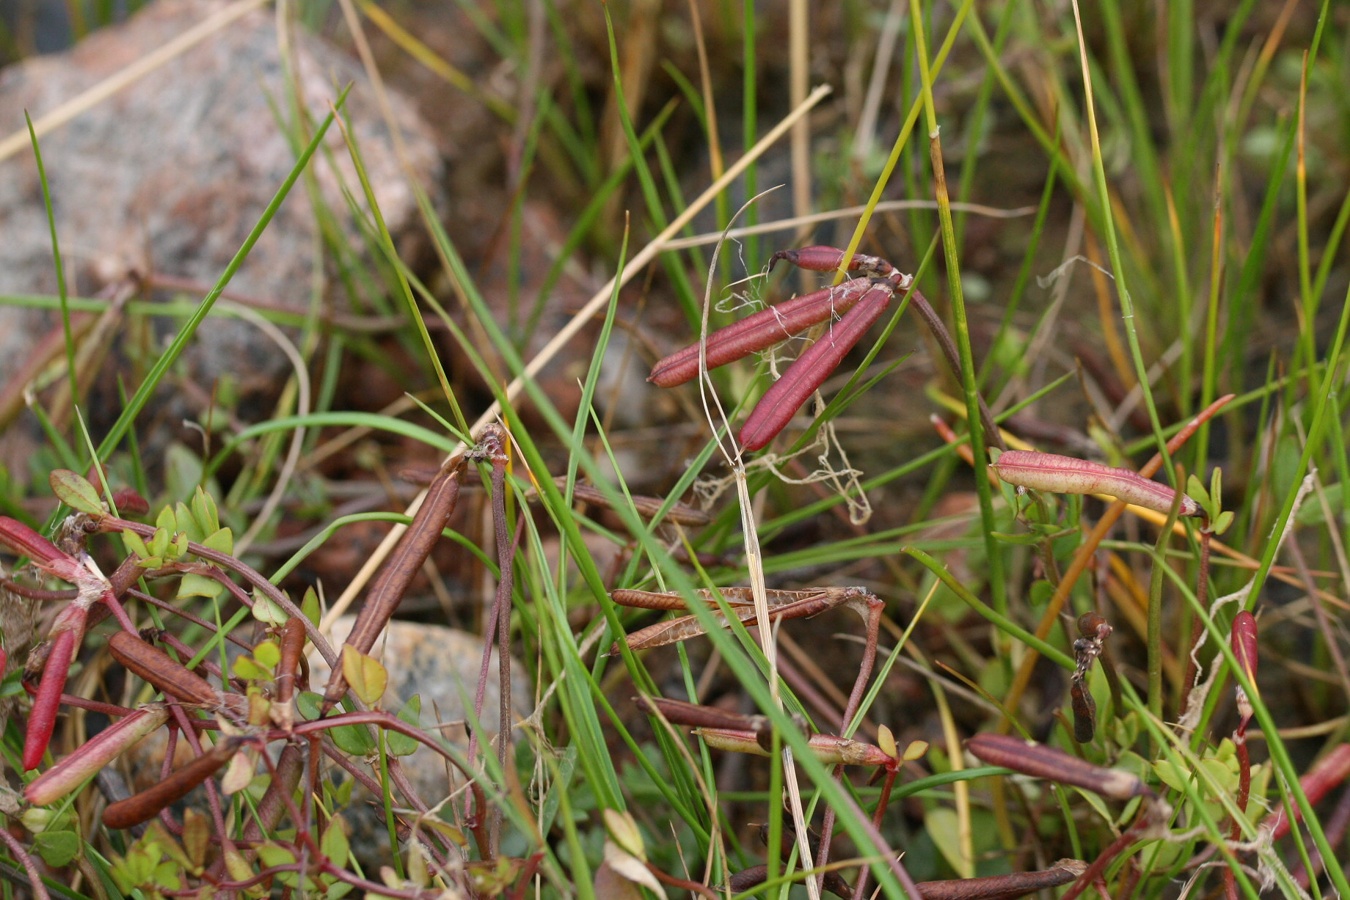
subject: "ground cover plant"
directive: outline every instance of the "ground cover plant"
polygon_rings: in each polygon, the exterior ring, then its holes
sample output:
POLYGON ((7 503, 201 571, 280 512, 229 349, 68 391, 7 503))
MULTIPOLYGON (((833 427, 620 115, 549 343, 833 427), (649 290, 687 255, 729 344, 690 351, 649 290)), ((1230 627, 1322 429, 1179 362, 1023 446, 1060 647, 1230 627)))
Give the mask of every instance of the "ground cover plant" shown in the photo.
MULTIPOLYGON (((200 339, 253 238, 212 286, 152 305, 173 273, 136 273, 124 322, 173 319, 176 337, 139 371, 90 370, 69 328, 51 378, 24 387, 45 446, 2 480, 4 730, 0 854, 6 896, 367 895, 397 897, 1347 897, 1347 556, 1346 342, 1350 19, 1332 4, 897 3, 462 3, 452 10, 343 1, 305 18, 425 103, 459 144, 447 185, 416 185, 430 260, 401 256, 364 177, 347 184, 348 209, 293 190, 326 159, 330 129, 362 174, 337 86, 328 118, 290 126, 297 163, 253 231, 262 233, 282 202, 314 202, 320 220, 353 219, 364 244, 324 231, 342 314, 291 318, 261 305, 304 353, 266 416, 251 422, 207 384, 196 445, 154 438, 146 409, 189 342, 200 339), (464 742, 453 739, 427 696, 389 698, 382 635, 394 614, 460 626, 484 637, 464 742), (106 429, 83 428, 91 375, 120 383, 124 402, 106 429), (148 734, 169 744, 145 787, 116 781, 148 734), (371 809, 389 848, 372 861, 354 823, 371 809), (413 753, 435 757, 436 795, 413 784, 413 753), (331 640, 331 618, 357 600, 348 637, 331 640), (310 681, 306 647, 332 667, 326 682, 310 681), (513 665, 531 687, 527 708, 513 701, 513 665), (361 393, 382 378, 395 385, 387 405, 361 393), (355 539, 370 522, 392 523, 372 547, 355 539), (455 64, 467 43, 481 49, 475 69, 455 64), (454 131, 472 107, 477 131, 454 131)), ((1 301, 84 311, 100 301, 66 295, 1 301)))

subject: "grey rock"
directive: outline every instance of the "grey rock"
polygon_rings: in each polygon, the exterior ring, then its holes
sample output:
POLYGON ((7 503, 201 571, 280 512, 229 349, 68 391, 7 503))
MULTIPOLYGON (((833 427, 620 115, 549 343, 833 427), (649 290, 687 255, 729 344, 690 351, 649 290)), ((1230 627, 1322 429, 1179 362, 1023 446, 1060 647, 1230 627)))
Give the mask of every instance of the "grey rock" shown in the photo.
MULTIPOLYGON (((90 297, 119 273, 152 271, 212 285, 219 277, 296 161, 294 109, 274 14, 256 9, 45 136, 40 141, 71 293, 90 297)), ((344 110, 385 220, 406 253, 418 216, 411 177, 436 197, 443 161, 434 138, 408 102, 391 95, 389 108, 403 138, 405 172, 365 72, 353 59, 297 27, 289 31, 295 85, 310 125, 323 119, 344 86, 352 84, 344 110)), ((159 0, 122 25, 101 30, 68 52, 32 59, 0 72, 0 138, 25 130, 24 110, 36 119, 157 49, 223 7, 209 0, 159 0)), ((4 384, 23 368, 31 348, 59 322, 55 316, 5 304, 3 295, 56 294, 57 282, 37 169, 30 149, 0 160, 0 376, 4 384)), ((231 283, 229 289, 296 312, 309 307, 318 246, 316 216, 302 181, 294 189, 231 283)), ((246 389, 275 387, 287 365, 280 351, 245 322, 223 317, 204 325, 182 360, 184 373, 208 392, 216 378, 232 372, 246 389)), ((339 128, 333 126, 311 165, 318 193, 353 242, 358 232, 339 187, 363 196, 339 128)), ((125 322, 109 341, 125 360, 160 353, 158 342, 131 347, 125 322)), ((160 341, 177 330, 180 321, 158 318, 154 330, 160 341)))
MULTIPOLYGON (((381 708, 396 713, 410 697, 417 693, 421 701, 421 727, 454 743, 461 752, 467 749, 467 726, 479 680, 484 643, 479 635, 442 626, 392 620, 371 653, 385 665, 389 678, 381 708)), ((389 863, 388 835, 379 798, 369 796, 358 784, 352 804, 343 817, 350 828, 353 852, 369 872, 389 863)), ((434 807, 464 783, 458 772, 453 786, 449 781, 444 758, 423 746, 400 762, 422 800, 434 807)), ((494 754, 500 697, 497 656, 494 650, 486 683, 478 752, 494 754)), ((512 717, 517 723, 529 715, 533 706, 524 668, 518 660, 511 661, 512 717)), ((311 686, 321 693, 331 672, 317 653, 310 653, 311 686)), ((348 615, 337 620, 328 636, 334 648, 339 650, 355 619, 348 615)), ((442 818, 455 818, 449 810, 442 809, 442 818)))

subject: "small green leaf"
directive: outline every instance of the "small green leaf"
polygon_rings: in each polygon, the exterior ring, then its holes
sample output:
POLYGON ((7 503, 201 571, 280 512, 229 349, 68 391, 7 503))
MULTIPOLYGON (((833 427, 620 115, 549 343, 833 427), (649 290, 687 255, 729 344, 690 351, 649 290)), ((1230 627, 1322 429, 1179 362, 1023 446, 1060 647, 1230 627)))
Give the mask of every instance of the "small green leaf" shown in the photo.
POLYGON ((362 702, 369 706, 375 706, 382 697, 388 682, 388 673, 380 662, 372 657, 361 653, 353 647, 348 645, 343 647, 341 661, 343 675, 351 689, 362 702))
POLYGON ((315 691, 302 691, 297 694, 295 698, 297 709, 303 719, 310 721, 317 719, 320 713, 322 696, 315 691))
POLYGON ((139 535, 129 529, 125 529, 120 533, 127 551, 145 560, 151 557, 151 553, 145 543, 139 535))
POLYGON ((1192 474, 1188 478, 1185 489, 1185 493, 1195 499, 1202 509, 1209 510, 1211 507, 1211 495, 1196 475, 1192 474))
POLYGON ((334 816, 322 835, 320 848, 324 855, 335 865, 341 867, 347 864, 349 853, 349 844, 345 824, 340 816, 334 816))
POLYGON ((376 749, 367 727, 359 725, 345 725, 332 728, 329 732, 336 746, 345 753, 358 757, 363 757, 372 753, 376 749))
POLYGON ((105 510, 95 487, 81 475, 66 469, 56 469, 49 474, 49 483, 56 497, 74 510, 92 515, 101 515, 105 510))
POLYGON ((1193 773, 1178 766, 1171 759, 1161 759, 1154 763, 1154 770, 1159 780, 1170 788, 1182 793, 1193 778, 1193 773))
POLYGON ((179 583, 177 594, 178 598, 199 597, 214 599, 224 590, 224 586, 212 578, 201 574, 189 573, 183 576, 179 583))
POLYGON ((171 506, 166 506, 157 514, 155 525, 157 531, 162 531, 170 534, 178 530, 179 527, 177 519, 171 506))
POLYGON ((199 542, 203 546, 223 554, 233 554, 233 544, 232 529, 228 528, 218 528, 210 533, 199 542))
POLYGON ((275 640, 270 639, 261 642, 254 647, 253 656, 257 663, 269 671, 273 671, 280 662, 280 647, 275 640))
POLYGON ((153 879, 154 886, 162 891, 177 891, 182 889, 182 868, 175 860, 164 860, 155 869, 153 879))
POLYGON ((287 866, 293 866, 296 862, 296 857, 291 849, 269 841, 258 847, 258 855, 261 863, 268 868, 287 866))
MULTIPOLYGON (((391 754, 398 757, 408 756, 415 752, 420 745, 418 741, 406 735, 395 732, 389 732, 387 736, 388 747, 391 754)), ((420 727, 420 714, 421 704, 420 695, 415 694, 401 707, 397 715, 399 719, 415 727, 420 727)))
POLYGON ((288 617, 284 610, 259 590, 255 588, 253 595, 252 615, 257 620, 269 626, 282 626, 288 617))
POLYGON ((40 856, 46 864, 54 868, 61 868, 69 864, 81 852, 81 841, 73 831, 60 831, 45 831, 34 836, 34 846, 40 856))
POLYGON ((318 627, 321 615, 321 609, 317 595, 317 593, 313 587, 307 587, 304 593, 300 607, 302 612, 312 625, 318 627))
POLYGON ((272 679, 273 667, 265 667, 259 664, 252 656, 241 656, 235 660, 231 670, 236 676, 246 681, 265 681, 272 679))
POLYGON ((204 533, 208 534, 219 529, 219 522, 218 511, 214 498, 199 485, 194 493, 191 503, 193 518, 204 533))
POLYGON ((180 502, 175 505, 175 517, 177 524, 177 528, 187 534, 190 540, 199 541, 208 533, 199 527, 189 508, 185 503, 180 502))

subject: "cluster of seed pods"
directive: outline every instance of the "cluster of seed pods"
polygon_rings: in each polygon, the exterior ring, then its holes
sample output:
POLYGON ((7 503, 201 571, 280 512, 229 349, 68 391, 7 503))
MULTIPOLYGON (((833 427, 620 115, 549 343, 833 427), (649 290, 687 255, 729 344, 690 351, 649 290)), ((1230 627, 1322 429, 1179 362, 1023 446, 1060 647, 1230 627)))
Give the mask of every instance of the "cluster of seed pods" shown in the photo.
MULTIPOLYGON (((894 296, 911 288, 913 280, 879 257, 857 254, 850 259, 848 269, 868 274, 774 305, 708 335, 707 341, 686 347, 656 363, 648 380, 662 387, 672 387, 695 379, 702 368, 712 369, 764 350, 820 323, 831 323, 823 336, 802 353, 761 399, 740 430, 739 441, 746 452, 762 449, 780 432, 884 312, 894 296)), ((775 252, 770 265, 782 259, 807 270, 826 272, 837 270, 844 258, 843 249, 815 246, 775 252)))

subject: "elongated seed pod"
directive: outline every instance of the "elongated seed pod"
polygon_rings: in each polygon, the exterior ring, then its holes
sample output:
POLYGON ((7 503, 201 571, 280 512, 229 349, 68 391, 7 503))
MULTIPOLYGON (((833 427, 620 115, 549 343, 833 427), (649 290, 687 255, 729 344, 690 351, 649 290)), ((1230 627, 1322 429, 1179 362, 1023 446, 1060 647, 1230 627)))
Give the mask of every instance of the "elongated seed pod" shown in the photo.
POLYGON ((103 824, 110 829, 125 829, 147 821, 197 787, 226 763, 236 750, 236 741, 227 740, 207 751, 163 780, 133 796, 109 805, 103 813, 103 824))
POLYGON ((39 563, 50 562, 60 558, 71 559, 70 555, 59 549, 50 541, 22 522, 6 516, 0 516, 0 544, 39 563))
POLYGON ((632 589, 618 589, 610 593, 611 599, 617 604, 625 607, 665 611, 686 609, 687 607, 682 597, 676 593, 654 592, 632 589))
POLYGON ((50 652, 29 717, 22 760, 24 772, 38 767, 46 751, 55 727, 61 696, 75 653, 79 646, 81 635, 70 629, 59 632, 52 640, 50 652))
MULTIPOLYGON (((1350 743, 1342 743, 1319 760, 1299 778, 1299 784, 1310 805, 1315 806, 1334 788, 1350 777, 1350 743)), ((1261 828, 1268 830, 1272 840, 1279 840, 1290 832, 1291 825, 1284 806, 1280 806, 1261 822, 1261 828)), ((1294 822, 1302 820, 1301 807, 1293 806, 1294 822)))
MULTIPOLYGON (((770 268, 780 259, 784 259, 795 266, 812 271, 825 272, 837 270, 845 251, 834 247, 817 245, 803 248, 778 251, 771 257, 770 268)), ((863 271, 878 277, 887 277, 897 272, 891 263, 876 256, 856 254, 851 258, 848 271, 863 271)))
POLYGON ((980 760, 993 765, 1002 766, 1024 774, 1086 789, 1112 799, 1125 800, 1151 792, 1147 785, 1137 776, 1124 770, 1097 766, 1052 747, 1027 741, 1011 735, 980 733, 967 740, 967 749, 980 760))
MULTIPOLYGON (((867 279, 854 279, 838 286, 826 288, 776 304, 709 334, 706 343, 706 366, 710 370, 770 347, 834 316, 840 316, 852 309, 873 285, 867 279)), ((653 368, 648 381, 663 387, 672 387, 695 379, 699 370, 699 347, 696 343, 662 359, 653 368)))
POLYGON ((281 629, 280 644, 281 651, 276 680, 276 698, 279 703, 288 704, 295 693, 297 678, 301 681, 300 690, 308 690, 308 667, 303 661, 303 649, 307 637, 303 624, 299 619, 291 618, 286 621, 281 629))
POLYGON ((26 786, 24 790, 24 798, 33 806, 43 806, 53 803, 67 795, 108 765, 118 756, 160 727, 169 719, 169 709, 162 704, 153 704, 138 709, 97 734, 26 786))
POLYGON ((1231 628, 1230 640, 1232 649, 1237 660, 1249 680, 1255 682, 1258 656, 1257 625, 1255 616, 1250 611, 1242 610, 1235 615, 1231 628))
MULTIPOLYGON (((808 744, 814 756, 823 764, 894 769, 900 765, 900 761, 875 745, 829 734, 818 734, 808 736, 808 744)), ((770 756, 770 752, 763 747, 755 733, 744 729, 724 729, 701 727, 694 732, 709 746, 715 749, 759 756, 770 756)))
POLYGON ((835 324, 818 340, 798 357, 780 379, 770 387, 747 419, 739 434, 743 449, 748 452, 763 448, 782 430, 811 395, 833 372, 848 353, 884 312, 893 294, 893 285, 887 284, 873 286, 851 313, 835 324))
POLYGON ((161 650, 126 632, 118 632, 109 639, 108 646, 113 657, 121 665, 165 694, 179 700, 208 707, 221 704, 221 694, 204 679, 167 655, 161 650))
MULTIPOLYGON (((1127 469, 1112 467, 1088 460, 1032 451, 1005 451, 992 466, 1001 480, 1016 486, 1049 492, 1083 494, 1095 493, 1108 495, 1131 504, 1162 513, 1169 513, 1176 493, 1173 489, 1127 469)), ((1203 512, 1195 500, 1182 494, 1179 516, 1201 516, 1203 512)))
POLYGON ((1088 743, 1092 741, 1095 732, 1096 712, 1095 700, 1083 679, 1074 679, 1071 688, 1071 707, 1073 718, 1073 730, 1074 740, 1079 743, 1088 743))
POLYGON ((748 715, 719 708, 666 698, 637 696, 633 698, 638 708, 645 713, 662 715, 673 724, 685 726, 731 730, 757 731, 768 718, 761 715, 748 715))
MULTIPOLYGON (((427 490, 412 520, 372 584, 345 643, 363 654, 368 654, 406 592, 407 588, 431 553, 457 503, 464 457, 458 456, 446 462, 427 490)), ((324 694, 323 710, 326 714, 346 692, 347 682, 341 666, 334 664, 324 694)))

